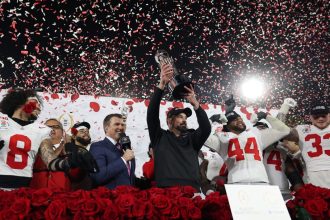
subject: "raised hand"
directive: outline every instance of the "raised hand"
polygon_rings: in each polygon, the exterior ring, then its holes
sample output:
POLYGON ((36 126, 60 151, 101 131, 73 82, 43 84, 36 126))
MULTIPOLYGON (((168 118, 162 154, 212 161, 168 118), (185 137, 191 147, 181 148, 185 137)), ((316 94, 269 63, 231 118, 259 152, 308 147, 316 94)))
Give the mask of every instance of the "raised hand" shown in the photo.
POLYGON ((266 119, 266 118, 268 114, 268 113, 265 112, 261 112, 261 111, 257 113, 258 122, 259 121, 262 119, 266 119))
POLYGON ((228 122, 228 121, 225 115, 221 114, 215 114, 211 116, 210 119, 212 123, 215 122, 222 124, 228 122))
POLYGON ((165 87, 169 82, 173 76, 174 70, 172 64, 162 64, 161 67, 161 72, 160 79, 159 88, 163 90, 165 87))
POLYGON ((189 103, 193 106, 195 110, 199 108, 199 103, 197 99, 196 98, 196 97, 193 86, 192 85, 191 83, 190 86, 191 87, 184 86, 185 90, 186 88, 186 94, 185 92, 184 98, 186 98, 189 103))
POLYGON ((226 113, 233 111, 236 106, 236 103, 233 97, 233 94, 231 94, 229 98, 226 100, 225 99, 226 113))
POLYGON ((293 108, 297 106, 297 102, 293 99, 291 98, 288 98, 284 99, 284 100, 283 104, 289 106, 291 108, 293 108))

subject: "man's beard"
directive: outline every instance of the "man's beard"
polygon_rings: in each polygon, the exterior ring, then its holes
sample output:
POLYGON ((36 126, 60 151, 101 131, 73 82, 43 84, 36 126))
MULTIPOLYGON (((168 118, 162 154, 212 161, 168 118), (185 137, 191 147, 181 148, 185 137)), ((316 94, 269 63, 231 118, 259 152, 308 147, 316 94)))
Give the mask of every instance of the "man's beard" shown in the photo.
POLYGON ((33 121, 37 120, 38 116, 33 114, 30 114, 30 116, 28 118, 29 121, 33 121))
POLYGON ((187 132, 188 129, 186 124, 182 124, 178 126, 177 125, 176 129, 183 133, 187 132))
POLYGON ((245 131, 246 129, 246 125, 244 125, 243 128, 236 126, 231 128, 231 130, 241 133, 245 131))
POLYGON ((76 137, 76 141, 83 145, 84 146, 86 146, 90 144, 91 142, 91 138, 87 139, 82 138, 80 137, 76 137))

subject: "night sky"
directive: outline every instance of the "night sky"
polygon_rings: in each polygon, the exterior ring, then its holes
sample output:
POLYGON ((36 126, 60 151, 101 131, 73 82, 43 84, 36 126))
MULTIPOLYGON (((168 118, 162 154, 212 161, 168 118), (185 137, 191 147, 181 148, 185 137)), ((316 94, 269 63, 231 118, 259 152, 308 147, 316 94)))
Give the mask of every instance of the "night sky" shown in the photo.
POLYGON ((127 1, 102 0, 96 1, 77 1, 73 0, 53 1, 48 0, 34 1, 2 0, 0 4, 0 71, 3 89, 21 87, 39 89, 53 93, 63 92, 133 98, 149 98, 159 79, 159 68, 153 57, 158 49, 165 49, 171 54, 180 73, 188 75, 196 85, 196 90, 202 103, 221 104, 228 95, 233 93, 238 105, 242 105, 279 108, 284 98, 291 97, 297 100, 298 106, 292 114, 292 120, 300 121, 306 119, 310 104, 318 99, 329 103, 329 51, 329 31, 330 7, 328 0, 318 1, 277 1, 273 0, 265 1, 127 1), (241 96, 239 88, 243 80, 252 76, 258 77, 266 83, 266 94, 260 99, 254 102, 247 101, 241 96))

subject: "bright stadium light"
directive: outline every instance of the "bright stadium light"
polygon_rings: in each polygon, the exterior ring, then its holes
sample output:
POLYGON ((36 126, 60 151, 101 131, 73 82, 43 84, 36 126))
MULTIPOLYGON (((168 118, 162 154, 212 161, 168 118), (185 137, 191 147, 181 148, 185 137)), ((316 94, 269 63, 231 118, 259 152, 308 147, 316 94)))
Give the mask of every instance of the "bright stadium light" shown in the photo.
POLYGON ((255 100, 260 97, 264 94, 264 83, 260 80, 254 78, 246 80, 242 83, 241 90, 242 95, 251 100, 255 100))

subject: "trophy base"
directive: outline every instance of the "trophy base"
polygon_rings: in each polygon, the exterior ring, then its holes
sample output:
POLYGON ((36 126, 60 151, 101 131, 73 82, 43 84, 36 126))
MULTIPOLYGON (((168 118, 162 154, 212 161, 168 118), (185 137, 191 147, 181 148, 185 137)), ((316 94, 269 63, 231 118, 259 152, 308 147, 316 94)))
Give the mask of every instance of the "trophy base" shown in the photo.
POLYGON ((183 82, 185 83, 180 83, 180 84, 176 86, 172 92, 172 96, 175 100, 184 99, 185 94, 187 93, 185 88, 184 88, 185 86, 189 88, 190 88, 191 85, 194 89, 194 84, 191 82, 183 82))

